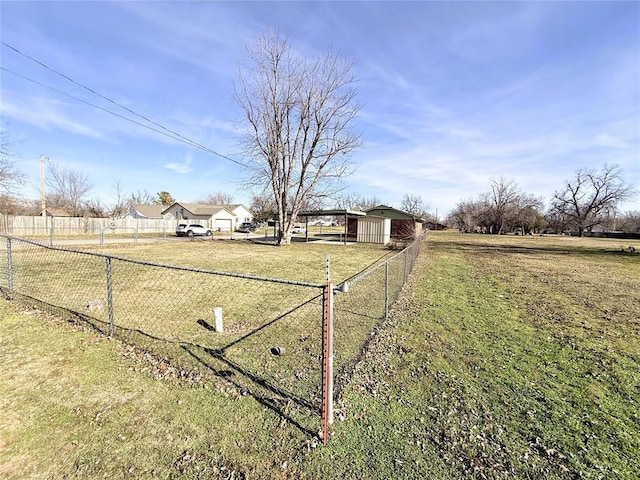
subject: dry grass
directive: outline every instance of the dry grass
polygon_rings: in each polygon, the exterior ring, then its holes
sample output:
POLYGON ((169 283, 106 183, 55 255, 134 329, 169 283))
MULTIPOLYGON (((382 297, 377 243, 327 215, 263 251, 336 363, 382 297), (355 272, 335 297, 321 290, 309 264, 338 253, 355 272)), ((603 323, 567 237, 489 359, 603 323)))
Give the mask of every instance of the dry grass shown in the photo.
MULTIPOLYGON (((420 260, 417 271, 388 328, 382 332, 344 399, 348 419, 336 429, 333 464, 342 465, 336 474, 349 477, 354 471, 367 478, 596 478, 635 478, 640 468, 640 403, 640 294, 640 257, 622 251, 618 241, 561 237, 503 237, 444 233, 430 236, 430 247, 420 260)), ((320 452, 323 463, 329 461, 329 452, 320 452)))
MULTIPOLYGON (((628 242, 564 237, 505 237, 440 233, 430 236, 410 283, 393 309, 391 320, 376 335, 368 355, 358 367, 338 407, 338 420, 329 445, 316 448, 310 432, 300 428, 305 419, 294 402, 275 395, 262 395, 232 383, 236 378, 184 376, 156 358, 52 318, 32 314, 0 300, 0 410, 0 475, 9 478, 176 478, 502 478, 635 478, 640 470, 640 355, 637 347, 640 343, 640 257, 621 250, 628 242)), ((207 262, 185 256, 181 261, 207 262)))

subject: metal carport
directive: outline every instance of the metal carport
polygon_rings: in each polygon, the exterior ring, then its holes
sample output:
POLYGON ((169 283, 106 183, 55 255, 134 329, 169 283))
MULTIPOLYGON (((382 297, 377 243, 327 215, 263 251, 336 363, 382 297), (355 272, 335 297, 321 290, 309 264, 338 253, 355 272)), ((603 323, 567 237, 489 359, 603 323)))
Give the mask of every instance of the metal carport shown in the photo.
POLYGON ((323 210, 305 211, 298 213, 298 217, 305 217, 305 238, 308 242, 308 218, 316 216, 333 216, 335 217, 344 216, 344 245, 347 245, 348 223, 348 218, 356 218, 367 215, 366 212, 346 209, 332 209, 328 210, 323 210))

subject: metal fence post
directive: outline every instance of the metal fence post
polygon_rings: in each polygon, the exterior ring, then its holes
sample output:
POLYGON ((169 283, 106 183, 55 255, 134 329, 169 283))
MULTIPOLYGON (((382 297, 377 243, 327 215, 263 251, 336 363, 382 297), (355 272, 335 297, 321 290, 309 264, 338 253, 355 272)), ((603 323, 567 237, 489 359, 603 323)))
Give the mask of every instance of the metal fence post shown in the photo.
POLYGON ((112 280, 111 257, 105 257, 106 265, 106 272, 107 294, 107 304, 109 321, 108 336, 113 338, 114 330, 114 314, 113 309, 112 286, 112 280))
POLYGON ((385 315, 385 319, 389 318, 388 317, 389 305, 389 261, 385 262, 385 290, 384 288, 385 293, 384 306, 385 315))
POLYGON ((334 418, 333 405, 333 386, 334 388, 333 376, 333 285, 330 281, 330 257, 328 254, 327 259, 327 281, 323 289, 323 318, 322 361, 322 406, 321 410, 322 422, 322 441, 326 444, 328 440, 329 432, 329 427, 333 422, 334 418))
POLYGON ((404 269, 403 284, 407 281, 408 275, 408 248, 404 253, 404 269))
POLYGON ((13 290, 13 279, 12 256, 12 247, 11 238, 7 236, 7 272, 8 292, 9 300, 13 299, 12 298, 13 290))

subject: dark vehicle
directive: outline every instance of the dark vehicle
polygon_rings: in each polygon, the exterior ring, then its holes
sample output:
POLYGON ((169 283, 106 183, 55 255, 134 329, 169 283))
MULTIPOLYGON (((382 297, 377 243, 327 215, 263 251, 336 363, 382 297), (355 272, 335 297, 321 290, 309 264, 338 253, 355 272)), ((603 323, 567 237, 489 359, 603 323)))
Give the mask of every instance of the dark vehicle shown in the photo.
POLYGON ((198 224, 179 224, 176 228, 176 236, 186 236, 190 237, 197 236, 212 236, 212 231, 206 227, 198 224))
POLYGON ((250 222, 243 222, 237 229, 238 232, 245 233, 250 233, 256 230, 256 225, 250 222))

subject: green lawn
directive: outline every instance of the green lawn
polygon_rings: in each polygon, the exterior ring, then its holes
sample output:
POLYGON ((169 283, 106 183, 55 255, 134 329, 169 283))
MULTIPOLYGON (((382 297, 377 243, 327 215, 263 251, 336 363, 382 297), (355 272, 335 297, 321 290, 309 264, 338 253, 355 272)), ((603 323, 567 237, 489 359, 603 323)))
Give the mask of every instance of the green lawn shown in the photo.
MULTIPOLYGON (((621 252, 629 241, 548 237, 518 237, 446 234, 430 234, 409 283, 393 309, 390 321, 373 335, 369 351, 345 387, 329 444, 318 445, 294 401, 235 383, 235 378, 180 371, 157 357, 58 319, 33 312, 26 307, 0 300, 0 478, 354 478, 636 478, 640 467, 640 256, 621 252)), ((317 263, 298 250, 299 261, 317 263)))

